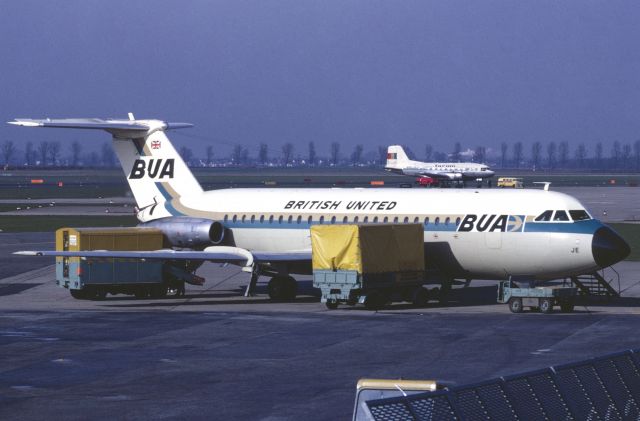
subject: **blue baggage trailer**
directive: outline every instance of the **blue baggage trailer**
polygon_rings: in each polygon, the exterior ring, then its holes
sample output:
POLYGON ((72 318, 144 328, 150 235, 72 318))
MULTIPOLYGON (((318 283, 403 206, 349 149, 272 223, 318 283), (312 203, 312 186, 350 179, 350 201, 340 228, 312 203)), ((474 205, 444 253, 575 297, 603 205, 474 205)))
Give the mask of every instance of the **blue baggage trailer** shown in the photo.
MULTIPOLYGON (((205 280, 190 273, 188 268, 181 268, 165 261, 153 259, 145 260, 137 259, 103 258, 56 257, 56 282, 58 286, 68 289, 73 297, 79 299, 103 299, 108 294, 123 294, 134 295, 138 298, 161 298, 167 295, 168 291, 174 291, 177 295, 184 292, 184 282, 200 284, 205 280)), ((56 231, 56 250, 63 251, 112 250, 117 251, 127 250, 134 251, 158 250, 163 248, 163 235, 161 231, 153 228, 139 228, 62 228, 56 231)))

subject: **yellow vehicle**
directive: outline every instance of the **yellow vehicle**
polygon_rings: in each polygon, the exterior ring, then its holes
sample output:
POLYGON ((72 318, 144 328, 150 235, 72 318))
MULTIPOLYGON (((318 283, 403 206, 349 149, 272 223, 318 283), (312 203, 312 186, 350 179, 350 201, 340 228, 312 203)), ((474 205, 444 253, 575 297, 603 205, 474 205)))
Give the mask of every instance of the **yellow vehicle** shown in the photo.
POLYGON ((500 177, 497 182, 497 187, 501 187, 502 188, 506 187, 513 188, 523 188, 524 186, 523 179, 521 178, 509 177, 500 177))

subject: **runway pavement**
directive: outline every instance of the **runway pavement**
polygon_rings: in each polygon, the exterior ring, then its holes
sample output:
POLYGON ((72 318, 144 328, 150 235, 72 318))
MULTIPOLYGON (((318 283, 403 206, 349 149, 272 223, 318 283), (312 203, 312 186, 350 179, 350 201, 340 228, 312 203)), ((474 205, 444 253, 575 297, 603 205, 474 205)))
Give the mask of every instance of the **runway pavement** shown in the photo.
MULTIPOLYGON (((510 313, 505 305, 495 304, 495 283, 475 280, 469 288, 455 290, 447 306, 432 305, 420 310, 399 303, 379 312, 369 312, 359 307, 329 311, 318 300, 318 292, 310 286, 310 277, 300 277, 301 294, 294 303, 271 303, 266 296, 265 283, 261 283, 256 297, 245 298, 240 295, 249 277, 233 266, 206 265, 197 273, 207 279, 204 287, 188 287, 185 299, 140 300, 118 295, 102 301, 75 301, 66 290, 55 286, 52 262, 12 256, 3 262, 0 284, 0 419, 111 419, 116 418, 171 419, 348 419, 351 415, 356 382, 361 377, 433 378, 462 384, 640 346, 637 334, 640 297, 640 262, 623 262, 617 265, 623 297, 613 302, 592 303, 570 314, 510 313), (26 261, 17 273, 4 272, 19 260, 26 261)), ((47 234, 13 234, 15 243, 1 246, 3 254, 27 242, 47 242, 47 234)))

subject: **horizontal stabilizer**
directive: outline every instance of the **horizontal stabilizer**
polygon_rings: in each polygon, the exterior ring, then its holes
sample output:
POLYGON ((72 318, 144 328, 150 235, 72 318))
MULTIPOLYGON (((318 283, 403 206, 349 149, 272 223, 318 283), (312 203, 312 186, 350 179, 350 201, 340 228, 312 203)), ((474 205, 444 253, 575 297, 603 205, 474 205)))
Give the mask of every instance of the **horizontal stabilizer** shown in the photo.
POLYGON ((170 122, 166 122, 158 120, 135 120, 113 119, 83 118, 75 118, 73 119, 18 119, 8 122, 9 124, 26 127, 66 128, 83 129, 92 129, 105 130, 114 134, 120 132, 138 132, 142 135, 150 130, 167 130, 194 127, 191 123, 170 122))

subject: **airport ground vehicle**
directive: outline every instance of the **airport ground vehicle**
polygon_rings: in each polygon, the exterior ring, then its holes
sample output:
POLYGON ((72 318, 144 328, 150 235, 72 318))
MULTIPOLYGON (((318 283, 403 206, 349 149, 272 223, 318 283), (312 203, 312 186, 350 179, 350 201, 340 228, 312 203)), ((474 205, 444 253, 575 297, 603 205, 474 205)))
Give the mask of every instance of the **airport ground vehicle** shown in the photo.
POLYGON ((533 309, 538 309, 544 313, 552 313, 554 305, 559 305, 563 312, 572 312, 574 307, 577 288, 573 287, 551 286, 535 286, 522 287, 511 279, 509 280, 500 282, 498 286, 498 294, 497 301, 500 303, 507 303, 511 312, 516 313, 522 312, 524 307, 530 307, 533 309))
POLYGON ((322 290, 321 301, 330 309, 335 309, 340 304, 354 305, 358 303, 364 304, 367 309, 374 310, 381 308, 396 297, 419 306, 425 306, 429 299, 429 291, 422 286, 424 282, 423 231, 420 224, 369 224, 335 226, 325 225, 311 227, 313 275, 313 286, 322 290))
POLYGON ((524 188, 524 184, 522 178, 508 177, 500 177, 497 182, 496 186, 502 188, 524 188))
POLYGON ((421 186, 426 187, 431 187, 436 186, 439 184, 437 180, 431 177, 425 176, 421 176, 416 178, 416 183, 421 186))
MULTIPOLYGON (((134 295, 138 298, 161 298, 167 295, 167 291, 175 291, 177 296, 184 288, 184 283, 202 284, 205 280, 194 275, 186 268, 178 263, 156 259, 147 259, 72 257, 56 257, 56 281, 59 286, 68 289, 73 297, 79 299, 103 299, 108 294, 123 294, 134 295)), ((151 228, 62 228, 56 231, 56 248, 60 251, 130 250, 141 251, 149 251, 161 249, 163 245, 163 231, 151 228)))

